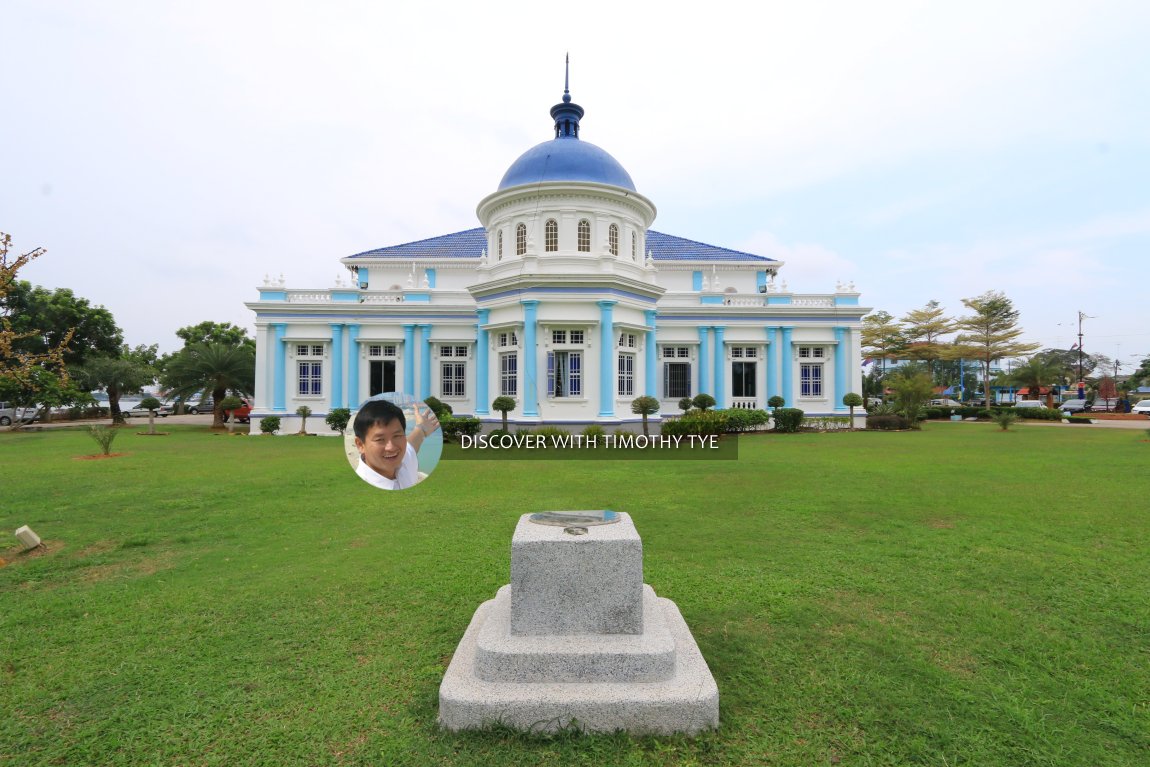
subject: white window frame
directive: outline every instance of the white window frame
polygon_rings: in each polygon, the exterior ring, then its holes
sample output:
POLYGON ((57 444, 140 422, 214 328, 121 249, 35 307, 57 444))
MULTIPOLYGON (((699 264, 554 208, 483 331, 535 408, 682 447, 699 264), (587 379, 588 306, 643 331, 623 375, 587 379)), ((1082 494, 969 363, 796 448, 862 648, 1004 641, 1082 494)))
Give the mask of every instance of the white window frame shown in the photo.
POLYGON ((583 399, 584 351, 579 349, 552 351, 547 352, 547 396, 552 399, 561 398, 583 399))
POLYGON ((463 361, 452 360, 440 362, 440 397, 444 399, 466 399, 467 383, 467 363, 463 361))
POLYGON ((545 252, 558 252, 558 222, 554 219, 548 219, 545 223, 545 252))
POLYGON ((800 363, 800 398, 823 398, 824 372, 824 363, 800 363))
POLYGON ((504 352, 499 355, 500 375, 500 396, 518 397, 518 352, 504 352))
POLYGON ((617 395, 621 397, 633 397, 635 391, 634 386, 635 354, 627 352, 621 352, 617 354, 617 395))
POLYGON ((577 228, 577 248, 578 252, 587 253, 591 253, 591 227, 589 219, 580 219, 577 228))

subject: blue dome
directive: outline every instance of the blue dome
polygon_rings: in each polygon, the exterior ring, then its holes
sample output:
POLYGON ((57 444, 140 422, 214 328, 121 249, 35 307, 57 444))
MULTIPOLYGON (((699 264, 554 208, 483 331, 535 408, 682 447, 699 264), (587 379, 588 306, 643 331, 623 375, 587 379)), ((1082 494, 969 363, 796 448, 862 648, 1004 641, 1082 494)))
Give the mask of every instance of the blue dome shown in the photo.
POLYGON ((498 187, 499 191, 516 186, 546 182, 563 182, 568 181, 602 183, 637 191, 629 174, 616 159, 603 149, 573 136, 565 135, 532 147, 517 159, 506 172, 498 187))

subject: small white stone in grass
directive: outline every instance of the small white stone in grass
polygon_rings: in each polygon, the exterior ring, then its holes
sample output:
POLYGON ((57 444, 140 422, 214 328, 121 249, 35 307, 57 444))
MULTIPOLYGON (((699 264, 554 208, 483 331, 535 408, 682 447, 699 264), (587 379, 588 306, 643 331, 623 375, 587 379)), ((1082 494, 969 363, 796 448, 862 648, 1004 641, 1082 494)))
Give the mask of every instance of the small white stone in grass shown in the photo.
POLYGON ((39 536, 27 526, 25 525, 15 531, 15 535, 23 545, 25 550, 33 549, 41 544, 41 540, 39 536))

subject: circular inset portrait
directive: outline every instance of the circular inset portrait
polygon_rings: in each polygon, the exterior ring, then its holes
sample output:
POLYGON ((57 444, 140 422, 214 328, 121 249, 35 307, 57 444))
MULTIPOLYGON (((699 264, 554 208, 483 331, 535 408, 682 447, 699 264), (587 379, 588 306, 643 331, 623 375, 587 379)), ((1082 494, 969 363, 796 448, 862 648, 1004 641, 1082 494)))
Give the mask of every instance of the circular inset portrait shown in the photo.
POLYGON ((394 391, 374 396, 364 402, 351 418, 351 429, 345 438, 345 450, 350 464, 360 478, 375 487, 387 490, 400 490, 412 487, 430 475, 440 460, 443 444, 438 418, 430 408, 412 396, 394 391))

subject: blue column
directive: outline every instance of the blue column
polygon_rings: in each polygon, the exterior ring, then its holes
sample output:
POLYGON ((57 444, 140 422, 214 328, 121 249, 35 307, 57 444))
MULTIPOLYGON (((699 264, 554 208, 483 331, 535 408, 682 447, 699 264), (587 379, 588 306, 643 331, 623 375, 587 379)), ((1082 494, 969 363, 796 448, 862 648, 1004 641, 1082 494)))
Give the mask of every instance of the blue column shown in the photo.
POLYGON ((836 410, 843 410, 848 409, 841 402, 847 392, 848 382, 848 373, 847 366, 848 352, 847 327, 834 327, 834 335, 836 343, 834 355, 835 377, 834 401, 833 405, 836 410))
POLYGON ((699 338, 698 371, 698 390, 695 394, 706 393, 710 394, 708 373, 709 367, 709 327, 698 327, 699 338))
POLYGON ((716 409, 725 408, 725 352, 723 340, 725 330, 725 326, 714 326, 715 337, 714 352, 714 387, 715 391, 713 395, 716 401, 716 409))
POLYGON ((329 408, 338 408, 343 407, 344 394, 343 389, 343 325, 339 323, 331 323, 332 350, 330 403, 329 408))
POLYGON ((782 328, 782 341, 780 345, 781 365, 781 378, 780 395, 786 400, 786 407, 796 407, 793 395, 793 368, 792 337, 793 327, 787 326, 782 328))
POLYGON ((428 287, 432 289, 436 288, 436 269, 432 268, 425 269, 425 273, 428 279, 428 287))
POLYGON ((613 307, 617 302, 613 300, 601 300, 596 302, 600 308, 600 407, 598 415, 602 417, 613 417, 615 392, 614 379, 614 353, 615 349, 613 319, 613 307))
POLYGON ((656 314, 656 310, 646 310, 645 315, 647 328, 645 346, 645 395, 653 397, 657 397, 656 314))
POLYGON ((409 394, 414 394, 415 390, 414 375, 415 367, 415 361, 414 324, 403 324, 404 336, 404 361, 403 392, 409 394))
POLYGON ((420 392, 419 399, 424 400, 431 395, 431 365, 430 324, 420 324, 421 336, 420 349, 421 359, 420 392))
POLYGON ((522 412, 525 417, 535 417, 539 416, 538 407, 538 394, 536 332, 538 300, 523 300, 521 302, 524 308, 524 351, 523 408, 522 412))
POLYGON ((491 372, 489 368, 489 349, 488 332, 484 327, 489 320, 490 310, 480 309, 477 313, 478 319, 476 349, 476 392, 475 415, 489 415, 489 383, 491 372))
POLYGON ((274 323, 272 326, 274 339, 273 382, 272 409, 279 411, 286 410, 286 345, 284 338, 286 334, 286 323, 274 323))
POLYGON ((766 396, 764 403, 771 397, 779 394, 779 344, 777 340, 777 328, 773 327, 765 328, 768 345, 765 356, 766 360, 766 396))
POLYGON ((359 324, 349 323, 347 327, 348 332, 347 381, 347 402, 346 406, 354 410, 359 408, 360 402, 358 389, 359 357, 358 339, 360 328, 359 324))

